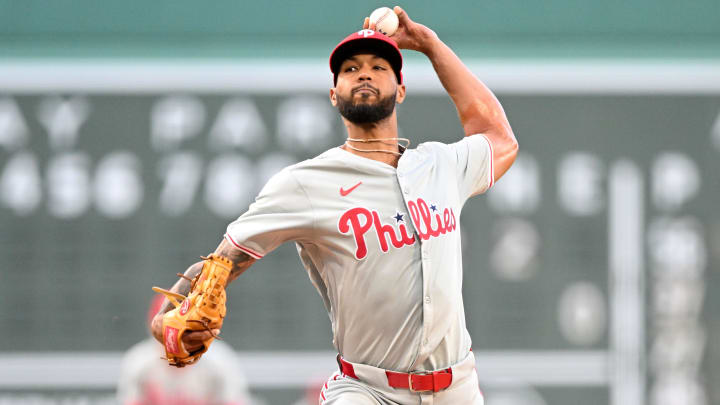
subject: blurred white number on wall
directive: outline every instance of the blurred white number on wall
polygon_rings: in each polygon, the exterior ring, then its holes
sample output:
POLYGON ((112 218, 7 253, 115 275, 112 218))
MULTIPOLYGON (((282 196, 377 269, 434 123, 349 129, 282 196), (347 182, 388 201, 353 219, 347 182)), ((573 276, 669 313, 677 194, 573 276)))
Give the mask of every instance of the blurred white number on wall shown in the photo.
POLYGON ((171 151, 179 148, 182 142, 197 136, 203 127, 205 120, 205 108, 202 102, 198 98, 187 96, 169 96, 160 100, 153 106, 151 116, 151 143, 154 149, 158 151, 171 151))
POLYGON ((561 159, 557 172, 559 200, 561 204, 571 215, 584 216, 596 214, 604 207, 605 199, 605 194, 603 190, 604 165, 598 157, 588 153, 580 152, 574 152, 566 155, 561 159))
POLYGON ((178 216, 184 214, 191 206, 196 194, 201 179, 202 163, 200 158, 195 153, 187 152, 178 152, 165 157, 158 163, 158 174, 162 181, 162 187, 160 192, 159 201, 160 211, 169 216, 178 216))
POLYGON ((327 100, 321 97, 311 96, 296 96, 283 101, 278 108, 277 117, 279 143, 288 150, 300 149, 313 151, 324 147, 332 141, 332 123, 336 116, 327 100))
POLYGON ((700 188, 700 173, 696 163, 686 155, 678 152, 666 152, 659 155, 655 160, 652 167, 652 195, 654 204, 660 209, 666 211, 674 211, 678 209, 697 194, 700 188))
POLYGON ((76 96, 69 98, 65 98, 58 96, 51 96, 43 99, 38 106, 38 119, 47 132, 50 146, 54 150, 64 150, 73 148, 76 145, 79 129, 89 116, 90 106, 86 99, 80 96, 76 96))
POLYGON ((494 229, 494 245, 491 251, 490 262, 492 270, 501 279, 511 281, 522 281, 527 280, 534 276, 538 267, 537 258, 540 246, 540 240, 538 232, 534 224, 523 219, 517 218, 509 218, 498 222, 494 229))
POLYGON ((235 147, 242 148, 251 152, 260 152, 267 142, 267 130, 259 111, 255 105, 250 99, 240 98, 236 98, 228 101, 223 105, 210 131, 208 142, 210 147, 215 150, 222 151, 235 147))
POLYGON ((536 160, 533 156, 520 153, 513 165, 503 177, 488 193, 488 200, 490 207, 496 211, 503 212, 508 212, 529 213, 536 210, 540 199, 540 174, 538 165, 536 160))
POLYGON ((578 282, 567 286, 561 295, 558 305, 558 315, 560 328, 564 337, 573 344, 581 346, 588 346, 598 342, 603 337, 607 323, 607 315, 605 298, 599 288, 593 284, 586 282, 578 282))
POLYGON ((705 293, 705 283, 702 279, 678 277, 670 276, 672 277, 661 277, 656 280, 653 289, 653 308, 655 317, 666 318, 680 319, 687 317, 694 319, 698 319, 702 311, 705 293))
POLYGON ((32 154, 28 152, 24 152, 13 155, 6 164, 0 177, 0 199, 5 206, 9 208, 17 215, 24 216, 30 214, 36 209, 40 202, 42 197, 42 187, 37 158, 32 154))
POLYGON ((63 219, 74 219, 85 213, 90 205, 90 159, 86 154, 78 152, 55 155, 49 162, 47 168, 48 202, 49 211, 53 216, 63 219))
POLYGON ((707 264, 707 253, 702 228, 698 221, 690 216, 683 218, 660 218, 653 221, 650 226, 648 234, 649 246, 649 254, 653 267, 654 272, 659 273, 655 276, 671 276, 700 278, 707 264))
POLYGON ((650 395, 652 405, 704 405, 708 404, 706 393, 702 384, 689 375, 679 374, 662 377, 652 387, 650 395))
POLYGON ((97 168, 94 185, 96 207, 100 213, 110 218, 116 219, 128 217, 135 212, 142 202, 143 196, 143 186, 140 176, 140 162, 136 156, 128 152, 113 152, 100 161, 97 168))
POLYGON ((15 150, 21 147, 27 142, 28 134, 28 127, 22 114, 14 100, 10 98, 0 98, 0 145, 8 150, 15 150))
POLYGON ((205 186, 205 200, 208 208, 220 218, 233 219, 246 210, 250 201, 254 196, 255 183, 253 167, 250 161, 245 156, 233 154, 221 156, 217 158, 209 164, 205 186))

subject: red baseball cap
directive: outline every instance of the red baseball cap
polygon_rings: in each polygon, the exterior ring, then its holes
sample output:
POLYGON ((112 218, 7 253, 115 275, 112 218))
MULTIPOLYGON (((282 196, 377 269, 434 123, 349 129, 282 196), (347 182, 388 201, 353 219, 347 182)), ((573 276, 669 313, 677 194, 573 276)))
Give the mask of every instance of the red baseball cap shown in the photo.
POLYGON ((333 74, 333 83, 337 84, 338 71, 343 61, 352 56, 362 52, 368 52, 382 57, 388 61, 396 75, 398 83, 402 84, 402 55, 395 41, 380 32, 368 29, 364 29, 349 35, 335 47, 330 56, 330 69, 333 74))

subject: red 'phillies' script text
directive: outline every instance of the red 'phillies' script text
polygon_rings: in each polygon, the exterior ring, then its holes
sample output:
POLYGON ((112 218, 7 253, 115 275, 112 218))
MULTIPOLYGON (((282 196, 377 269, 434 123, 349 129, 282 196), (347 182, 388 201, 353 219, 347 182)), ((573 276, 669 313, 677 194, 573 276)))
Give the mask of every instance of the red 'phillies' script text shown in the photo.
MULTIPOLYGON (((377 211, 372 210, 362 207, 357 207, 346 210, 338 221, 338 230, 343 234, 353 233, 356 246, 355 257, 359 260, 366 257, 368 251, 365 237, 368 232, 374 230, 382 251, 387 253, 390 244, 397 249, 416 243, 416 235, 408 235, 408 230, 404 222, 400 221, 396 224, 383 224, 377 211)), ((411 217, 417 234, 422 241, 456 230, 456 219, 452 209, 446 208, 441 213, 434 205, 432 210, 421 197, 416 200, 408 202, 411 217)))

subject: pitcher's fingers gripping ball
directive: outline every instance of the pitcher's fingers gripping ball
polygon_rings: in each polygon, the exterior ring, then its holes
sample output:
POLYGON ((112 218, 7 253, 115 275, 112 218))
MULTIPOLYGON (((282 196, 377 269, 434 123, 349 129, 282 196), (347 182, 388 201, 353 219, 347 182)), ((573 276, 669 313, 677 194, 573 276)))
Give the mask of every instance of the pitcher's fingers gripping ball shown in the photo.
POLYGON ((368 20, 369 26, 365 28, 371 27, 385 35, 392 36, 397 30, 399 23, 399 19, 395 12, 390 7, 382 7, 373 11, 370 15, 368 20))
POLYGON ((166 352, 167 359, 170 365, 180 367, 194 363, 205 353, 222 326, 226 311, 226 294, 225 289, 233 265, 231 261, 219 255, 212 254, 204 260, 202 271, 191 281, 190 292, 187 297, 153 286, 154 291, 163 293, 175 307, 163 315, 162 332, 163 342, 166 352), (192 346, 186 347, 182 341, 185 333, 192 334, 189 340, 192 346))

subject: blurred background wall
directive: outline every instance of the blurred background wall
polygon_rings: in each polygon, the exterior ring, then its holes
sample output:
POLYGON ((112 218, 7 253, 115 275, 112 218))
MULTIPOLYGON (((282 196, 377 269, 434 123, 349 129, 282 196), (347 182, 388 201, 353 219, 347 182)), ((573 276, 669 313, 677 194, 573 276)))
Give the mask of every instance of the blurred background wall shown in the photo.
MULTIPOLYGON (((720 220, 716 212, 720 199, 720 7, 716 1, 507 1, 403 2, 410 17, 433 28, 499 96, 522 148, 517 163, 489 194, 470 200, 461 220, 464 234, 465 306, 480 377, 489 405, 651 404, 656 405, 720 404, 720 297, 720 220)), ((383 2, 179 1, 129 2, 65 1, 0 1, 0 403, 112 403, 124 351, 147 336, 145 317, 154 285, 169 286, 187 266, 216 247, 228 223, 244 211, 262 185, 275 171, 342 143, 346 134, 338 115, 326 100, 331 78, 326 62, 331 48, 383 2)), ((293 404, 334 369, 329 320, 291 245, 286 245, 256 264, 231 287, 223 337, 235 349, 256 403, 293 404)), ((455 111, 424 56, 405 51, 408 99, 399 109, 400 131, 415 143, 432 140, 451 142, 463 136, 455 111)))

